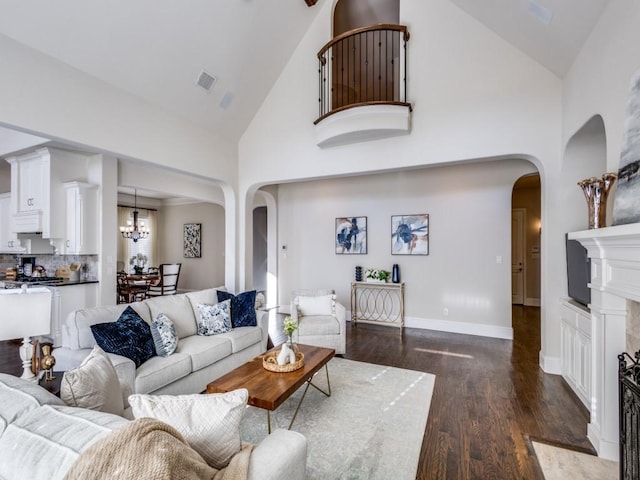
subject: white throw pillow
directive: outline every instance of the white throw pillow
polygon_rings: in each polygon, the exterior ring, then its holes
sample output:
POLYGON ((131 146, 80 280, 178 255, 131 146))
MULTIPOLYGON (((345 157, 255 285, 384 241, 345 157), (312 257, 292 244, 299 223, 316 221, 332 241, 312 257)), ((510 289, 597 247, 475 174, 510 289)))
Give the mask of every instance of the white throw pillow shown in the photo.
POLYGON ((248 389, 240 389, 222 394, 164 395, 150 395, 134 394, 128 398, 135 418, 151 417, 169 424, 178 430, 193 449, 197 451, 210 466, 219 469, 226 467, 233 456, 241 450, 240 425, 248 398, 248 389))
POLYGON ((231 300, 229 299, 213 305, 207 304, 197 304, 198 315, 197 320, 197 334, 206 336, 219 334, 228 332, 232 330, 231 311, 231 300))
POLYGON ((323 315, 335 315, 335 295, 324 295, 320 296, 298 296, 298 308, 302 316, 323 315))
POLYGON ((60 389, 60 397, 67 405, 116 414, 122 416, 124 412, 124 402, 120 383, 115 368, 106 353, 96 345, 91 352, 83 361, 80 366, 64 373, 60 389))

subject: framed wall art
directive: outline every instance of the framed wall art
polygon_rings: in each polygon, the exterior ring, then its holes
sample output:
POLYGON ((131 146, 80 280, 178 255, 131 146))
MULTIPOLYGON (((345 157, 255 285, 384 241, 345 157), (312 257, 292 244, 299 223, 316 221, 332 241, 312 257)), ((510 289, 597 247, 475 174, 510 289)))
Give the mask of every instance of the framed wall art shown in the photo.
POLYGON ((429 214, 414 214, 412 215, 395 215, 391 217, 391 253, 395 255, 429 255, 429 214))
POLYGON ((189 224, 184 224, 183 238, 184 258, 201 258, 201 223, 187 223, 189 224))
POLYGON ((363 217, 341 217, 335 219, 335 248, 336 254, 367 254, 367 216, 363 217))

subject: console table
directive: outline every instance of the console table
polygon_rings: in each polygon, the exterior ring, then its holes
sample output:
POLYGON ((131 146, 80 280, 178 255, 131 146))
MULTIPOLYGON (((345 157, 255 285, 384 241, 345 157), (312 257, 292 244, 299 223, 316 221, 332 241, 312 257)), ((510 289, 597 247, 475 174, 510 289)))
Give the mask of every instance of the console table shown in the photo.
POLYGON ((355 327, 358 323, 379 324, 389 325, 400 328, 401 333, 404 326, 404 283, 385 283, 351 282, 351 319, 355 327))

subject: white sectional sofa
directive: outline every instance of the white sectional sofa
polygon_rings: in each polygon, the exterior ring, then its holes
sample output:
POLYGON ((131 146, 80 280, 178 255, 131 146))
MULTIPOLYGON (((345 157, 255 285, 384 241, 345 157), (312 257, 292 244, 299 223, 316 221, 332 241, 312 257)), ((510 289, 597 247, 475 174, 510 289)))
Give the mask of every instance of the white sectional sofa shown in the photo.
MULTIPOLYGON (((0 374, 0 477, 4 480, 61 480, 86 450, 118 428, 126 425, 129 421, 120 416, 93 410, 67 406, 58 398, 36 384, 7 374, 0 374)), ((307 440, 300 433, 279 429, 269 435, 253 448, 249 459, 248 480, 278 480, 283 479, 302 480, 305 475, 307 448, 307 440)), ((144 454, 161 458, 162 449, 150 448, 144 454)), ((112 459, 98 448, 91 453, 103 458, 112 459)), ((124 462, 125 458, 113 457, 113 463, 124 462)), ((127 476, 119 478, 141 478, 129 472, 127 476)))
POLYGON ((224 290, 224 286, 189 293, 157 297, 130 304, 93 307, 72 312, 62 326, 62 345, 54 350, 57 370, 65 371, 78 367, 96 344, 90 325, 117 321, 121 313, 130 305, 148 324, 162 312, 173 321, 179 340, 177 350, 168 357, 153 356, 137 368, 132 360, 122 356, 109 353, 121 383, 133 393, 150 394, 180 394, 199 393, 205 390, 208 383, 266 351, 268 335, 268 313, 256 310, 257 326, 234 328, 231 332, 210 336, 197 335, 197 304, 217 304, 217 289, 224 290))

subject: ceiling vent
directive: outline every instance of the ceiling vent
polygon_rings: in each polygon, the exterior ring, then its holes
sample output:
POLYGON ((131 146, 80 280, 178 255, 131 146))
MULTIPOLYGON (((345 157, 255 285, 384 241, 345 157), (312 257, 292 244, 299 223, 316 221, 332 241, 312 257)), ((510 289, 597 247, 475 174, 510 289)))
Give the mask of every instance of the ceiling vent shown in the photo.
POLYGON ((216 77, 203 70, 202 70, 198 76, 196 83, 200 87, 209 92, 213 87, 217 80, 216 77))

